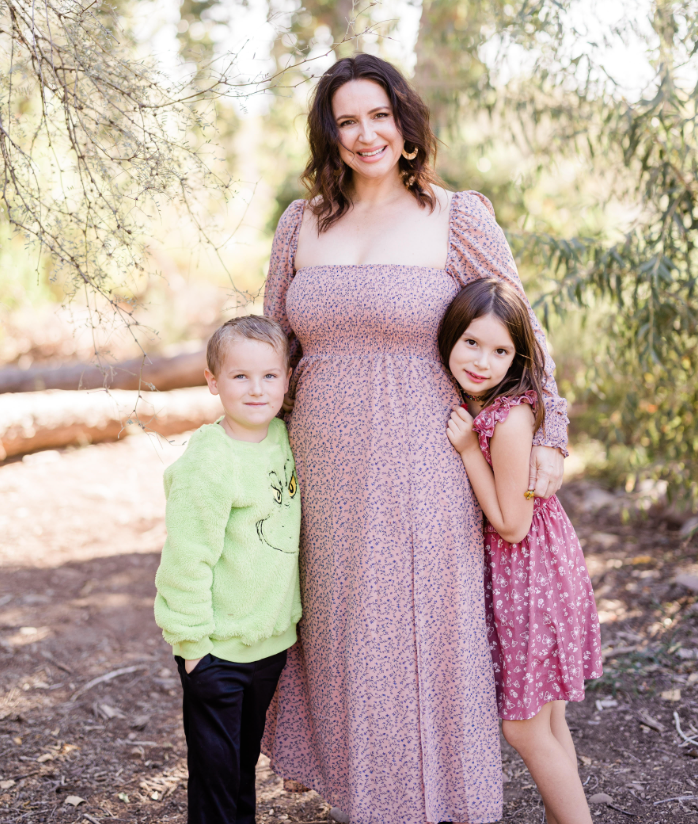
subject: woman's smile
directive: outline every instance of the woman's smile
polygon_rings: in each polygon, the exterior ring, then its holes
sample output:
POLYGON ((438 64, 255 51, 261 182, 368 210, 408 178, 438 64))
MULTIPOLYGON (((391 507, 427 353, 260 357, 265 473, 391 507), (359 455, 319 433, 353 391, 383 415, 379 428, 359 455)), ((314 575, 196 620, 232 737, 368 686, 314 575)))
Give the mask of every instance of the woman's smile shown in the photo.
POLYGON ((385 154, 385 150, 387 149, 387 145, 385 145, 376 149, 364 150, 358 150, 357 153, 360 158, 366 162, 374 161, 380 158, 385 154))

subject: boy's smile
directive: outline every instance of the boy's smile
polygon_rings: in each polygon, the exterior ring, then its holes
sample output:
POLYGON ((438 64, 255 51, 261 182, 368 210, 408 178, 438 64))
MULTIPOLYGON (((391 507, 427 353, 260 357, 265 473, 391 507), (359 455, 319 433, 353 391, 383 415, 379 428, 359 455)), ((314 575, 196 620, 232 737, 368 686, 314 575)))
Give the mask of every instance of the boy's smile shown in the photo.
POLYGON ((286 368, 283 356, 270 344, 260 341, 240 338, 229 341, 218 376, 206 370, 205 374, 211 393, 219 396, 225 412, 222 424, 228 435, 238 440, 260 442, 266 437, 269 424, 281 408, 288 387, 291 370, 286 368))

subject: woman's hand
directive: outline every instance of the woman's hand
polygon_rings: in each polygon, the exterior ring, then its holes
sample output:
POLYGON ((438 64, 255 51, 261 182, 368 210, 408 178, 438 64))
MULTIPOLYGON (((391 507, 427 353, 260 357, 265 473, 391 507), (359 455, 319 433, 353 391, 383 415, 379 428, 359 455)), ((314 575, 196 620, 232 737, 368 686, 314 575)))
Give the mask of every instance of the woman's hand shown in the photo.
POLYGON ((556 493, 562 485, 564 469, 564 457, 558 448, 543 446, 534 446, 531 453, 528 489, 534 491, 536 497, 547 499, 556 493))
POLYGON ((282 409, 284 413, 289 413, 293 411, 295 400, 293 395, 289 391, 285 395, 284 400, 282 405, 282 409))
POLYGON ((452 412, 447 429, 447 434, 450 441, 458 453, 462 455, 466 451, 474 447, 479 449, 477 435, 472 429, 473 418, 466 409, 462 407, 458 407, 452 412))

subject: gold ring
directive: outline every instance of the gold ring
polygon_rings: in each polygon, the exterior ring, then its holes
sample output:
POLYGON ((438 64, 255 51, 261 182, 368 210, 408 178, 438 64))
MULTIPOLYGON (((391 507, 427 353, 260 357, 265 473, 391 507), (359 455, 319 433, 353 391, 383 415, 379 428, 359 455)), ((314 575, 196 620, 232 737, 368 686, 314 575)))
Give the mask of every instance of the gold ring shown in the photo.
POLYGON ((524 494, 526 500, 530 500, 534 498, 535 496, 535 491, 533 490, 527 490, 524 494))

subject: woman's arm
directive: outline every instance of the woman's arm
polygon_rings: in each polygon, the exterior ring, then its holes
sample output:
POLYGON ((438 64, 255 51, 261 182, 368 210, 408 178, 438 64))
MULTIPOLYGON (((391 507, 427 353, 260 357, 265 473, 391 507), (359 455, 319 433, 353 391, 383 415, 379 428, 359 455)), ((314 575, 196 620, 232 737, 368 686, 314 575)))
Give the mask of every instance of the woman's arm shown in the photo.
POLYGON ((490 467, 480 449, 477 435, 472 429, 473 419, 465 409, 459 408, 452 413, 447 430, 449 439, 461 456, 473 490, 488 521, 502 538, 511 543, 518 543, 529 533, 533 511, 533 499, 529 500, 524 496, 528 488, 530 458, 534 419, 530 406, 522 404, 511 409, 505 421, 498 423, 490 443, 493 468, 490 467))
MULTIPOLYGON (((487 198, 476 192, 460 192, 455 195, 456 199, 453 205, 451 228, 451 248, 449 252, 449 271, 463 286, 477 278, 494 277, 506 280, 515 287, 527 304, 534 331, 543 348, 545 356, 545 374, 543 385, 546 418, 544 427, 535 434, 533 444, 537 446, 559 449, 562 456, 567 456, 567 405, 565 399, 559 396, 554 376, 555 365, 548 352, 544 333, 527 299, 510 249, 503 232, 497 223, 491 203, 487 198)), ((545 459, 552 474, 558 475, 556 491, 561 482, 562 461, 555 461, 548 452, 550 460, 545 459)), ((541 461, 546 454, 544 450, 540 455, 541 461)))
POLYGON ((288 337, 290 350, 290 366, 295 369, 302 356, 301 346, 289 322, 286 307, 286 296, 294 275, 294 262, 301 222, 303 217, 305 201, 297 200, 288 207, 280 219, 273 240, 268 275, 265 285, 263 309, 265 316, 273 318, 279 323, 288 337))

